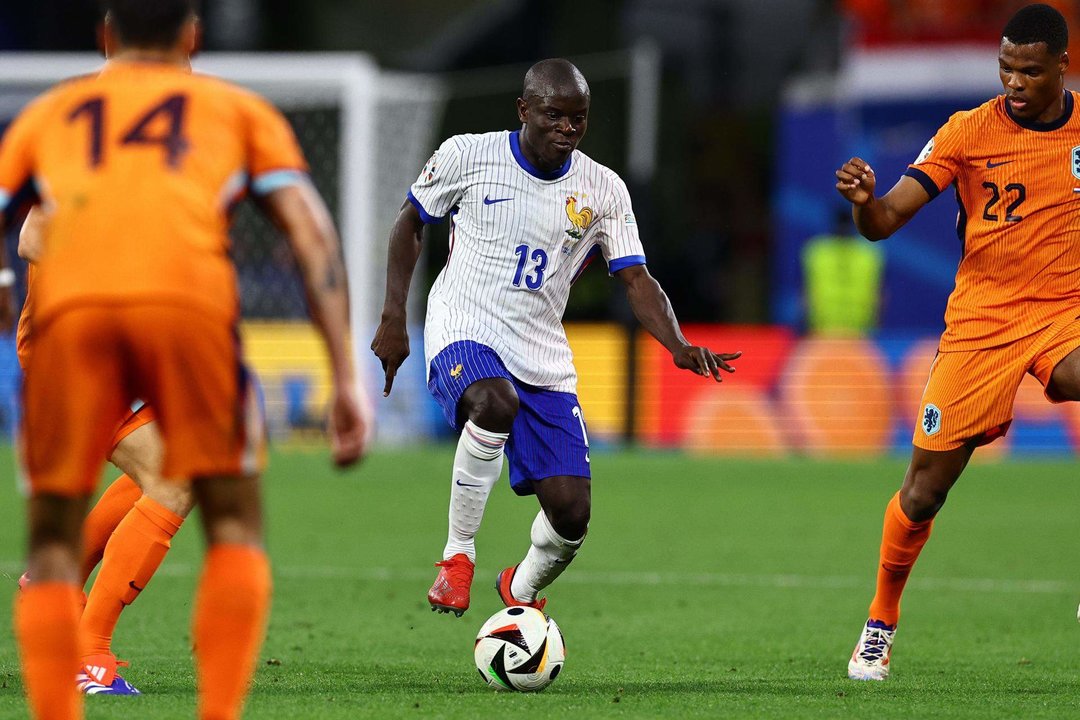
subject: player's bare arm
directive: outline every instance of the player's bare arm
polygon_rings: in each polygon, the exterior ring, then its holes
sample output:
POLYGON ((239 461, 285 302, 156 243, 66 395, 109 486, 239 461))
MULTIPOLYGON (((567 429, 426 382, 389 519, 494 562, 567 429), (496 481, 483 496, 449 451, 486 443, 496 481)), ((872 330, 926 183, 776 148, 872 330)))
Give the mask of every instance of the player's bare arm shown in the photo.
POLYGON ((384 397, 390 394, 397 370, 409 355, 409 342, 406 320, 406 303, 413 273, 422 248, 423 222, 417 210, 410 202, 405 201, 391 231, 388 252, 388 264, 385 299, 380 324, 371 343, 371 349, 380 360, 385 373, 384 397))
POLYGON ((370 422, 359 395, 348 345, 349 315, 348 290, 337 237, 330 214, 316 191, 307 183, 278 189, 267 196, 263 206, 274 221, 285 233, 296 256, 305 288, 311 317, 324 340, 330 357, 332 384, 329 424, 332 454, 336 465, 347 466, 359 460, 364 453, 370 429, 370 422))
POLYGON ((728 363, 741 357, 741 351, 733 353, 716 353, 707 348, 691 345, 683 335, 666 294, 644 265, 636 265, 617 271, 616 276, 625 283, 629 301, 636 317, 643 327, 667 349, 671 352, 674 364, 680 368, 690 370, 705 377, 713 377, 717 383, 722 381, 721 370, 732 374, 736 369, 728 363))
POLYGON ((35 205, 30 210, 20 230, 18 245, 18 256, 28 262, 36 262, 40 257, 43 250, 43 241, 46 216, 40 206, 35 205))
POLYGON ((886 195, 880 198, 875 197, 876 176, 870 165, 859 157, 853 157, 836 171, 836 190, 853 205, 853 215, 856 227, 863 236, 872 241, 884 239, 890 236, 905 224, 924 205, 931 199, 924 188, 914 179, 904 175, 886 195))

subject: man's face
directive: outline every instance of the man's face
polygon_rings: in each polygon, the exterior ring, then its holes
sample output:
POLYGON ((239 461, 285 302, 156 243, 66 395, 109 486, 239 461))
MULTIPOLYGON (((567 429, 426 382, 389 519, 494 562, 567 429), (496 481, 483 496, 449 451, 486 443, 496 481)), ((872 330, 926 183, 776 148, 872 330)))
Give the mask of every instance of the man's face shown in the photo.
POLYGON ((1021 119, 1046 122, 1056 119, 1063 90, 1063 75, 1069 63, 1068 54, 1053 55, 1049 52, 1046 43, 1042 42, 1022 45, 1013 44, 1003 37, 999 53, 999 74, 1006 96, 1006 100, 1013 115, 1021 119))
POLYGON ((576 89, 560 91, 554 95, 517 100, 519 119, 524 125, 522 132, 522 141, 539 161, 539 169, 549 171, 561 167, 577 147, 587 128, 590 98, 576 89))

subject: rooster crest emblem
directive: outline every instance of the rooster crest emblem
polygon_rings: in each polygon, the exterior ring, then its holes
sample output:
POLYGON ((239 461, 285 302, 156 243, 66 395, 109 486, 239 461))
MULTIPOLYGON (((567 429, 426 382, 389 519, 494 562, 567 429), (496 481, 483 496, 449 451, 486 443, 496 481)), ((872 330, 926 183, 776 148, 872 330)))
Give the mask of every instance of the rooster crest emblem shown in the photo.
MULTIPOLYGON (((578 199, 573 195, 566 197, 566 214, 571 223, 571 227, 566 230, 567 234, 576 240, 580 240, 584 235, 593 220, 593 210, 589 207, 582 207, 579 211, 577 208, 578 199)), ((583 194, 582 199, 586 198, 583 194)))

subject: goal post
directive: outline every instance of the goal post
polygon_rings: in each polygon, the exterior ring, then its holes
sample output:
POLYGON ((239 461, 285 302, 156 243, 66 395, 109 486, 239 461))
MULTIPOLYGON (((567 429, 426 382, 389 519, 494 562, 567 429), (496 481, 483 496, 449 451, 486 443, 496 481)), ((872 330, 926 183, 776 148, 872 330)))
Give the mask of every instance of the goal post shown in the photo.
MULTIPOLYGON (((371 394, 381 383, 368 345, 378 321, 384 287, 388 231, 417 172, 432 150, 446 95, 441 79, 431 75, 381 70, 370 56, 360 53, 203 53, 193 59, 194 70, 219 77, 255 91, 279 108, 291 122, 311 167, 312 181, 326 200, 340 232, 349 277, 353 348, 360 380, 371 394)), ((317 343, 309 342, 311 328, 298 321, 306 320, 305 299, 288 252, 282 252, 281 238, 259 214, 241 206, 231 231, 240 286, 242 315, 247 325, 300 349, 279 351, 292 357, 251 361, 263 378, 271 427, 281 438, 309 421, 314 426, 327 392, 324 358, 317 343)), ((0 129, 33 98, 64 79, 97 71, 105 60, 95 53, 4 53, 0 55, 0 129)), ((258 343, 272 353, 275 342, 258 343)), ((419 300, 410 314, 418 318, 419 300)))

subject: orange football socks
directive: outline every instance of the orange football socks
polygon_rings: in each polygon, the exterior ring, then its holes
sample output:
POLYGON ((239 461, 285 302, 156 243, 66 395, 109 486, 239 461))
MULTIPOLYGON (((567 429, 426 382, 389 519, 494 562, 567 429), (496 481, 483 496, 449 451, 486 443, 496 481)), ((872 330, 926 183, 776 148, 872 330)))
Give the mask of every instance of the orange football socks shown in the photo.
POLYGON ((912 568, 930 534, 933 521, 912 522, 901 509, 899 492, 888 503, 885 515, 876 590, 869 612, 870 619, 880 620, 890 625, 896 625, 899 617, 900 599, 912 568))
POLYGON ((54 582, 33 582, 17 594, 14 611, 15 629, 20 652, 25 688, 33 717, 42 720, 75 720, 82 717, 82 699, 74 681, 79 665, 77 630, 81 591, 74 583, 54 582))
POLYGON ((88 514, 83 524, 83 552, 81 574, 83 586, 93 570, 101 560, 111 534, 142 494, 141 488, 127 475, 123 473, 108 487, 88 514))
POLYGON ((258 654, 264 637, 270 602, 271 580, 269 561, 261 548, 247 545, 217 544, 209 547, 196 597, 193 622, 198 691, 198 717, 202 720, 233 720, 239 717, 253 675, 258 654))
POLYGON ((147 496, 142 496, 119 523, 106 547, 100 569, 89 595, 79 626, 80 651, 83 656, 110 653, 111 639, 117 622, 124 607, 132 603, 154 574, 171 546, 171 541, 184 519, 147 496))

